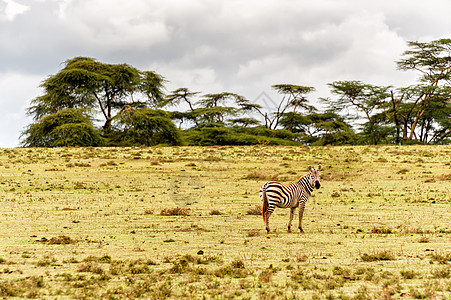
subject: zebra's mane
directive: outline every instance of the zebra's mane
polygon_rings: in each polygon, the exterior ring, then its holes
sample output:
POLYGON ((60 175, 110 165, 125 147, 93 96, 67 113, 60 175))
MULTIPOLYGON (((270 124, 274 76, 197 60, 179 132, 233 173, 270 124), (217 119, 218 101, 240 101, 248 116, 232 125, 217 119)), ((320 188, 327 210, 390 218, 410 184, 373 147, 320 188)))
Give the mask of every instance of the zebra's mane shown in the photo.
POLYGON ((309 171, 310 172, 301 177, 300 178, 297 182, 301 182, 302 181, 313 172, 311 171, 313 170, 309 171))

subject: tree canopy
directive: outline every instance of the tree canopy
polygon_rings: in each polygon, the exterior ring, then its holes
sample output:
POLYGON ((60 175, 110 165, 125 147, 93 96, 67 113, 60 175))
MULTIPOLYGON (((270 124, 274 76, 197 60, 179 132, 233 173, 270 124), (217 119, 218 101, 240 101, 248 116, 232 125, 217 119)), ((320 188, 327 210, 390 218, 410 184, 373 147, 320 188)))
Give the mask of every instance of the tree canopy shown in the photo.
POLYGON ((205 94, 182 87, 166 94, 164 77, 152 71, 143 71, 127 64, 107 64, 88 57, 77 57, 67 60, 59 72, 46 78, 42 83, 43 94, 32 101, 26 112, 33 117, 33 122, 23 131, 23 145, 33 147, 78 146, 131 146, 164 144, 169 145, 238 145, 261 144, 306 144, 313 145, 433 143, 450 143, 451 127, 451 39, 442 39, 429 42, 408 42, 409 48, 396 63, 400 71, 412 71, 417 73, 418 81, 408 86, 400 87, 375 85, 357 80, 338 80, 328 84, 333 97, 321 100, 327 105, 323 110, 312 104, 308 96, 316 88, 295 84, 275 84, 271 86, 281 97, 273 108, 263 108, 260 104, 251 102, 243 96, 232 92, 209 93, 205 94))
POLYGON ((152 146, 160 144, 173 145, 181 145, 181 136, 179 131, 169 117, 168 113, 164 111, 151 109, 147 108, 143 109, 131 109, 121 111, 120 115, 116 120, 116 135, 114 138, 117 144, 137 146, 145 145, 146 146, 152 146))
POLYGON ((111 129, 111 123, 116 113, 126 105, 134 107, 145 107, 149 105, 158 106, 164 99, 163 85, 164 81, 163 77, 151 71, 140 71, 128 64, 107 64, 98 62, 94 59, 85 57, 76 57, 65 62, 65 67, 55 75, 48 77, 41 85, 45 94, 32 100, 32 104, 27 113, 37 120, 49 114, 70 108, 88 108, 93 111, 100 112, 104 120, 103 129, 108 133, 111 129))
POLYGON ((104 142, 100 135, 100 131, 94 127, 89 116, 82 109, 74 109, 72 108, 59 111, 53 114, 48 115, 36 122, 28 126, 28 127, 23 134, 26 137, 23 141, 24 146, 33 147, 47 147, 70 146, 102 146, 104 142))

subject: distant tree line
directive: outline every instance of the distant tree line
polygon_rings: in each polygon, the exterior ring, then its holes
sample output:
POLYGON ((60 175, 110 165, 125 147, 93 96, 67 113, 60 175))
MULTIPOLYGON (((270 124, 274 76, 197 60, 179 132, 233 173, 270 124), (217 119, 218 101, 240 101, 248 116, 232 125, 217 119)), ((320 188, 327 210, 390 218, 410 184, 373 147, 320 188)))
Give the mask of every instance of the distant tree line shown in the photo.
POLYGON ((34 121, 22 132, 22 145, 28 147, 85 146, 196 145, 236 145, 269 144, 295 145, 300 144, 319 145, 394 144, 426 143, 431 144, 449 144, 451 132, 451 39, 441 39, 427 43, 408 42, 409 48, 397 63, 399 70, 406 71, 412 70, 418 73, 418 82, 406 87, 378 86, 357 81, 336 81, 329 84, 333 98, 320 99, 326 107, 323 111, 310 104, 306 96, 313 91, 314 87, 289 84, 277 84, 272 87, 281 97, 272 111, 265 111, 262 106, 234 93, 202 94, 183 87, 165 94, 165 79, 155 72, 139 70, 127 64, 106 64, 87 57, 77 57, 66 61, 63 69, 42 81, 43 95, 33 99, 27 111, 34 121))

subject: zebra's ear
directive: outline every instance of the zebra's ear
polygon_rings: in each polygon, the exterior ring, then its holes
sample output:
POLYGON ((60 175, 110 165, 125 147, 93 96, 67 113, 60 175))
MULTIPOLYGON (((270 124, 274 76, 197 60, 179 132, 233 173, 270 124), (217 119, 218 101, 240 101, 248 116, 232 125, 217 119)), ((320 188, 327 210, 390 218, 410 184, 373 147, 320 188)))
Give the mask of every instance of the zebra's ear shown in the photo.
POLYGON ((321 164, 319 164, 317 169, 318 171, 321 170, 321 164))
POLYGON ((309 172, 310 171, 312 170, 312 166, 309 165, 308 168, 309 172))

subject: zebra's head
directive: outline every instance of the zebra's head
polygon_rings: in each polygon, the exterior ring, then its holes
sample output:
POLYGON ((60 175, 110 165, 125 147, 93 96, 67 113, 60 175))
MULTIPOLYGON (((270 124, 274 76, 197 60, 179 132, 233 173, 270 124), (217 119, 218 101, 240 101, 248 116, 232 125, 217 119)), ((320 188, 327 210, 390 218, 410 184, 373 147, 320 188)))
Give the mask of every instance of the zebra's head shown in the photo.
POLYGON ((317 189, 319 189, 321 185, 320 184, 320 173, 321 165, 320 163, 316 169, 310 166, 309 167, 310 174, 309 172, 308 176, 310 184, 316 188, 317 189))

